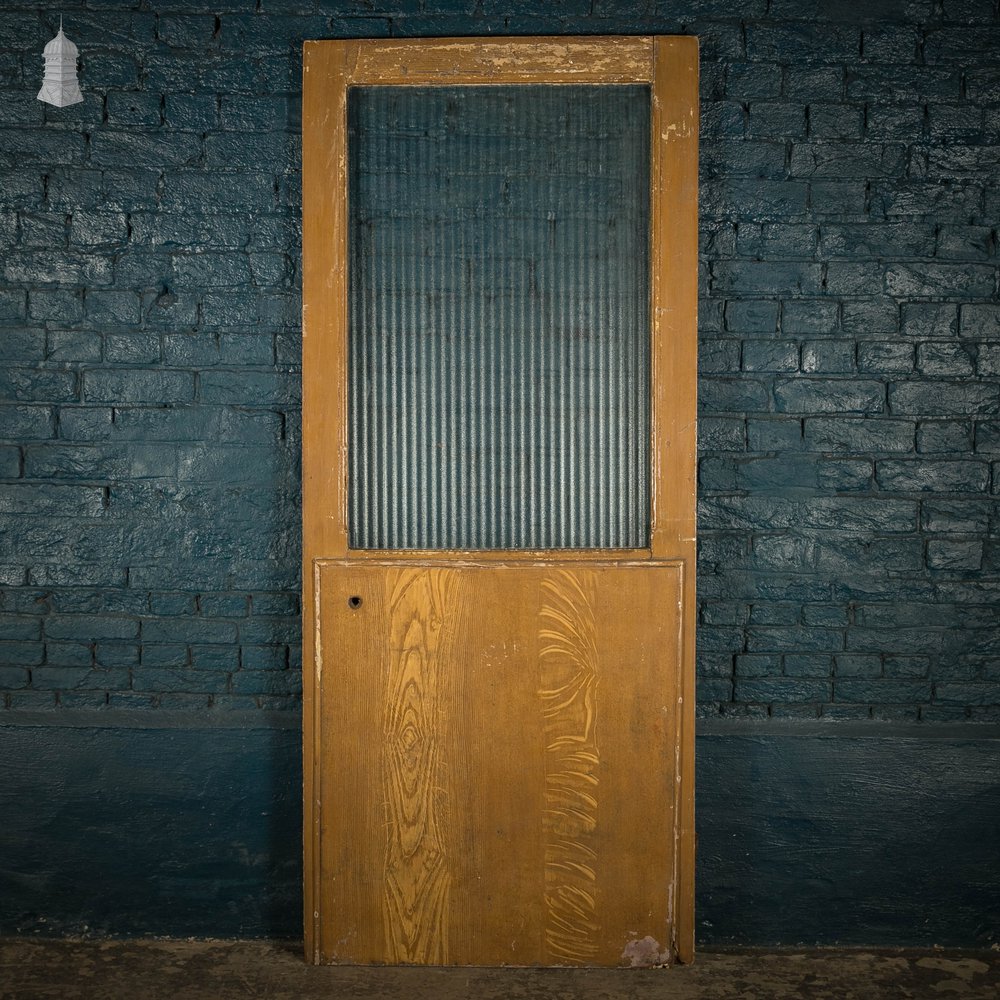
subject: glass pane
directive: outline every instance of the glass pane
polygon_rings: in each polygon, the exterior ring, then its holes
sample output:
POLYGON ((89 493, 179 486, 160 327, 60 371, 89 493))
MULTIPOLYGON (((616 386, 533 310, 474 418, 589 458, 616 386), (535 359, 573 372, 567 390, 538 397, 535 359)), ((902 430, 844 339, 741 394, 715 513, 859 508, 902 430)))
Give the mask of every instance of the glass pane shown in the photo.
POLYGON ((349 101, 349 533, 352 548, 449 548, 490 549, 647 546, 649 523, 649 90, 645 86, 370 87, 352 89, 349 101))

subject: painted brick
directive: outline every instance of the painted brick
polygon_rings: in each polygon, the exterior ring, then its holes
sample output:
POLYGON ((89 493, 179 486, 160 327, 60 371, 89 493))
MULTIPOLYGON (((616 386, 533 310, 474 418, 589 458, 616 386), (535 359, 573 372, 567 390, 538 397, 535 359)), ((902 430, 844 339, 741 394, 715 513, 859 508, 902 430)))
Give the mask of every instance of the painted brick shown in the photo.
POLYGON ((807 378, 790 379, 780 379, 775 382, 774 389, 776 408, 780 413, 880 413, 884 408, 884 387, 882 383, 868 380, 838 380, 807 378))
POLYGON ((917 436, 917 451, 923 453, 944 453, 971 452, 973 448, 973 426, 972 422, 952 421, 923 421, 918 425, 917 436))
POLYGON ((1000 305, 993 303, 969 303, 960 305, 960 336, 965 337, 988 340, 1000 337, 1000 305))
POLYGON ((831 334, 836 332, 839 324, 840 303, 823 299, 809 300, 792 300, 783 301, 781 308, 781 328, 783 333, 789 335, 831 334))
POLYGON ((938 416, 991 415, 1000 412, 1000 386, 990 383, 941 381, 916 381, 892 383, 889 387, 889 404, 892 414, 934 417, 938 416))
POLYGON ((741 299, 727 302, 725 308, 725 326, 728 331, 743 334, 760 332, 772 334, 777 330, 780 306, 776 301, 758 301, 741 299))
POLYGON ((979 570, 982 564, 983 552, 983 544, 982 540, 968 541, 945 539, 930 539, 927 544, 927 565, 929 569, 951 571, 979 570))
POLYGON ((812 341, 802 344, 800 366, 802 371, 811 374, 844 374, 853 372, 855 368, 855 345, 849 341, 812 341))
POLYGON ((983 462, 957 460, 953 461, 924 459, 920 461, 911 460, 907 461, 884 460, 877 463, 876 478, 881 489, 896 492, 920 492, 927 491, 953 493, 981 493, 987 490, 989 482, 989 467, 983 462))
POLYGON ((915 360, 915 348, 911 343, 881 340, 861 342, 857 344, 857 363, 859 371, 866 374, 909 374, 914 370, 915 360))
POLYGON ((883 299, 857 302, 847 301, 842 304, 842 324, 844 332, 868 337, 879 335, 892 337, 899 330, 899 308, 893 301, 883 299))
POLYGON ((173 403, 190 401, 194 395, 194 378, 190 373, 182 372, 147 370, 109 370, 88 370, 84 377, 84 396, 88 402, 127 403, 173 403))
MULTIPOLYGON (((690 32, 702 37, 701 496, 702 694, 708 715, 795 718, 970 718, 997 710, 988 633, 1000 595, 1000 479, 1000 329, 992 222, 1000 213, 994 177, 1000 131, 995 12, 990 3, 875 0, 867 5, 811 0, 701 0, 648 4, 628 15, 609 0, 509 9, 491 0, 479 13, 510 31, 690 32), (841 680, 880 683, 840 691, 841 680)), ((59 479, 0 483, 4 609, 53 629, 23 640, 25 663, 14 663, 8 706, 206 709, 295 708, 300 667, 295 531, 300 353, 298 271, 301 236, 297 51, 303 37, 478 32, 469 4, 440 0, 367 6, 360 16, 319 14, 313 2, 270 0, 253 14, 229 2, 212 13, 189 0, 132 12, 113 0, 98 0, 101 10, 74 14, 95 38, 112 15, 119 35, 84 56, 85 103, 57 111, 33 101, 24 54, 0 52, 0 79, 8 89, 0 113, 0 242, 12 244, 0 267, 1 433, 9 471, 59 479), (87 620, 143 622, 141 637, 99 638, 87 620), (44 669, 39 683, 65 687, 25 688, 28 667, 44 669), (51 637, 76 623, 83 638, 51 637)))
POLYGON ((931 685, 928 681, 872 678, 858 679, 838 679, 834 682, 834 699, 840 701, 870 703, 898 703, 919 704, 929 701, 931 693, 931 685))

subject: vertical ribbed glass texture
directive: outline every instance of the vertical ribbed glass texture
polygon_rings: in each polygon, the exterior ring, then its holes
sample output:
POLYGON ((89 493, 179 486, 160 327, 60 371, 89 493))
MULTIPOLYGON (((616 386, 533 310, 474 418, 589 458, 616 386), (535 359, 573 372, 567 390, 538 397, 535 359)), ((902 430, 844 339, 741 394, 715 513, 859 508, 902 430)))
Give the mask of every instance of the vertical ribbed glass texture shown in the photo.
POLYGON ((649 90, 643 86, 546 86, 367 87, 351 89, 349 103, 349 535, 352 548, 506 549, 647 546, 649 529, 649 90))

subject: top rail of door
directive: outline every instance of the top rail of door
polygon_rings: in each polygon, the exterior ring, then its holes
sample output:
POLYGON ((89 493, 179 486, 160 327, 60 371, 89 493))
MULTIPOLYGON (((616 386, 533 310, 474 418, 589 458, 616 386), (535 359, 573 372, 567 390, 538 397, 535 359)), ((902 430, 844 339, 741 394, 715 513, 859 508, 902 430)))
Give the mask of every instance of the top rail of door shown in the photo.
MULTIPOLYGON (((519 82, 562 84, 599 83, 653 83, 653 36, 594 36, 585 38, 522 37, 512 38, 479 37, 407 40, 400 39, 340 41, 344 53, 344 67, 348 85, 506 85, 519 82)), ((329 45, 329 41, 306 42, 306 47, 329 45)))

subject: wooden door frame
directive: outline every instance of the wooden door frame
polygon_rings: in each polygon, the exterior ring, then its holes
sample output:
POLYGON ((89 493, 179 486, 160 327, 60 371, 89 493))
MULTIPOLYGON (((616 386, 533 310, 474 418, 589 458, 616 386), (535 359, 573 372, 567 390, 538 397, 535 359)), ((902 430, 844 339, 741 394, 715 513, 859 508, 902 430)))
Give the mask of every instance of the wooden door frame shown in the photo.
MULTIPOLYGON (((678 960, 691 961, 694 947, 694 694, 696 458, 698 40, 690 35, 309 41, 304 44, 303 95, 303 576, 304 929, 306 960, 320 963, 320 782, 317 569, 318 560, 386 557, 385 551, 348 548, 347 435, 348 234, 347 93, 352 85, 648 84, 651 89, 651 246, 650 250, 651 420, 651 518, 649 547, 625 550, 525 550, 433 553, 459 559, 518 561, 590 559, 667 560, 681 563, 684 607, 675 769, 678 785, 673 904, 678 960)), ((393 550, 393 559, 427 558, 427 551, 393 550)))

